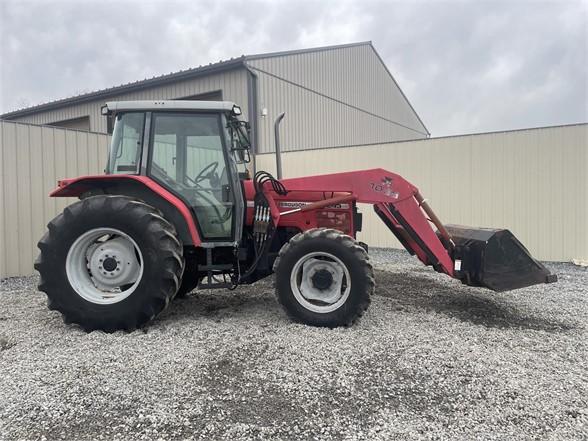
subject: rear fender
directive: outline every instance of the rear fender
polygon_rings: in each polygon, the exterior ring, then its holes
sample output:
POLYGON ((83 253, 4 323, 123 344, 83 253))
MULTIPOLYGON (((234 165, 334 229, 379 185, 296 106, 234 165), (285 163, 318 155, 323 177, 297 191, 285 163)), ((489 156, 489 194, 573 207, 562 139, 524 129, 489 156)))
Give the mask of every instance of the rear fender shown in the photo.
POLYGON ((95 176, 87 176, 71 179, 62 180, 58 182, 58 187, 50 193, 49 197, 74 197, 83 198, 100 194, 124 195, 139 199, 161 211, 166 219, 174 225, 183 244, 199 246, 201 242, 193 215, 191 211, 182 200, 148 177, 135 175, 99 175, 95 176))

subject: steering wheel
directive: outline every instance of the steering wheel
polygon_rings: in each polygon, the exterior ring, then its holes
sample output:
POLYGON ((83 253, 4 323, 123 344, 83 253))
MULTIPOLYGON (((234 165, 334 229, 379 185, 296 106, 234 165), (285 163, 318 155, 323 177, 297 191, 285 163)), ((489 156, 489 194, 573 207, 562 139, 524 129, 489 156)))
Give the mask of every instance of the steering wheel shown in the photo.
POLYGON ((194 183, 197 184, 205 179, 210 179, 211 175, 213 175, 218 167, 218 163, 219 162, 215 161, 203 168, 193 180, 194 183))
POLYGON ((218 167, 219 163, 214 161, 203 168, 194 179, 187 176, 187 179, 193 183, 195 191, 200 194, 201 197, 209 202, 214 211, 217 218, 217 220, 212 223, 221 223, 225 221, 227 217, 227 212, 223 216, 218 207, 214 202, 216 199, 211 189, 202 188, 199 183, 208 178, 211 181, 216 178, 216 180, 220 181, 217 174, 215 173, 218 167), (205 195, 210 192, 210 197, 205 195))

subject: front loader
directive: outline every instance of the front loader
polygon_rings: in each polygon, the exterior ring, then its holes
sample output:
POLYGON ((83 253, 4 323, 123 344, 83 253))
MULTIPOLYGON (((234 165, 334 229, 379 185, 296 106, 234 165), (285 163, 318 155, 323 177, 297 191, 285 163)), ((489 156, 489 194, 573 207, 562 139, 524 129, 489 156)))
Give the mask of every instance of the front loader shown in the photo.
POLYGON ((556 280, 509 231, 443 225, 415 186, 393 172, 378 169, 278 180, 263 170, 251 178, 245 164, 249 159, 248 124, 240 119, 241 109, 231 102, 191 101, 132 101, 107 103, 102 112, 115 123, 105 174, 61 180, 50 196, 80 198, 49 223, 48 230, 38 245, 41 252, 34 266, 41 274, 39 289, 47 294, 49 308, 60 311, 66 322, 76 323, 87 330, 131 330, 144 325, 164 310, 171 300, 185 295, 194 289, 236 288, 274 274, 277 299, 292 319, 310 325, 332 327, 352 324, 367 308, 376 284, 366 245, 355 240, 363 220, 356 203, 369 203, 408 252, 433 269, 470 285, 503 291, 556 280))

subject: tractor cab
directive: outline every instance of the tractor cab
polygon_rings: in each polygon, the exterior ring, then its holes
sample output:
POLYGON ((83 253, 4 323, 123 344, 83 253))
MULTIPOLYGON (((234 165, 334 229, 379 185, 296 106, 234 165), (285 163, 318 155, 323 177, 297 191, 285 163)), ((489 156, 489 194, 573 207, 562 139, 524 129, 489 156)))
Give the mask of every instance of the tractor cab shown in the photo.
POLYGON ((133 174, 147 176, 176 196, 190 209, 202 241, 217 245, 234 244, 242 235, 244 202, 240 178, 248 175, 245 165, 249 160, 248 124, 238 119, 242 110, 232 102, 198 101, 171 101, 141 102, 126 101, 107 103, 102 112, 112 120, 114 126, 106 174, 133 174))

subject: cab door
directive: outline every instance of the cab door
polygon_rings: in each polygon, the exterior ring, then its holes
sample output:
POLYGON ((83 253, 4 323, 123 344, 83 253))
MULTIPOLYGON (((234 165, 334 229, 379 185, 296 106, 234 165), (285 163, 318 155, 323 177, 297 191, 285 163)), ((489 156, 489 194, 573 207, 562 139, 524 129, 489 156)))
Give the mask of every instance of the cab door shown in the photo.
POLYGON ((208 242, 227 245, 226 242, 234 243, 240 239, 242 224, 243 200, 240 187, 234 178, 237 174, 233 158, 228 153, 224 127, 224 116, 219 113, 189 113, 161 112, 152 114, 149 141, 151 154, 148 174, 181 198, 191 208, 203 242, 208 242))

